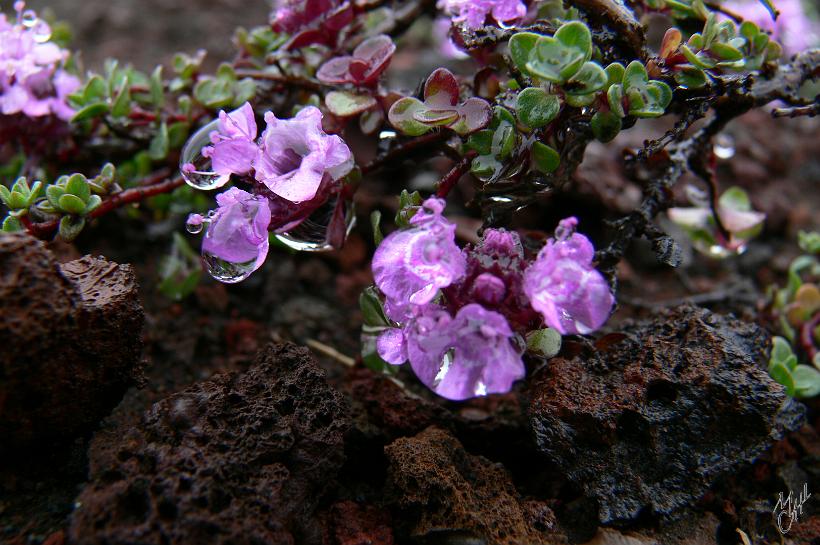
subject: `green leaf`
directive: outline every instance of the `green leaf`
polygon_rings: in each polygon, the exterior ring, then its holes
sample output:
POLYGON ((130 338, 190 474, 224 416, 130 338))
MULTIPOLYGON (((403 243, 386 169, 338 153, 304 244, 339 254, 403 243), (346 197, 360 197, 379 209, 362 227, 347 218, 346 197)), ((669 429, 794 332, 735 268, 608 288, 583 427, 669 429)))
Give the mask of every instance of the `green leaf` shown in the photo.
POLYGON ((98 75, 94 75, 89 80, 84 88, 82 96, 85 105, 106 100, 108 92, 105 82, 102 77, 98 75))
POLYGON ((416 120, 415 114, 425 109, 424 103, 413 97, 403 97, 393 104, 388 113, 388 118, 392 126, 404 134, 411 136, 418 136, 426 133, 430 131, 431 127, 416 120))
POLYGON ((526 71, 526 65, 529 59, 531 53, 537 41, 541 36, 537 34, 528 32, 519 32, 510 37, 508 44, 511 58, 516 66, 522 71, 526 71))
POLYGON ((90 196, 87 202, 84 210, 82 214, 87 215, 92 212, 102 204, 102 200, 100 196, 95 194, 90 196))
POLYGON ((547 125, 557 117, 560 109, 560 101, 555 95, 549 94, 541 88, 530 87, 525 89, 518 94, 516 105, 516 110, 520 121, 525 125, 531 128, 539 128, 547 125))
POLYGON ((686 45, 681 45, 680 50, 689 63, 696 67, 704 70, 714 68, 718 62, 702 52, 695 53, 686 45))
POLYGON ((737 49, 729 45, 717 42, 712 45, 710 51, 717 55, 722 61, 735 61, 743 59, 743 53, 737 49))
POLYGON ((793 397, 795 394, 795 385, 791 373, 785 365, 781 363, 775 363, 774 365, 770 366, 769 371, 770 376, 777 382, 784 386, 788 395, 793 397))
POLYGON ((380 244, 383 239, 383 236, 380 225, 381 219, 381 212, 378 210, 374 210, 370 216, 371 228, 372 226, 374 240, 376 247, 380 244))
POLYGON ((59 234, 62 239, 67 242, 73 241, 81 232, 85 225, 85 219, 81 217, 63 216, 59 223, 59 234))
POLYGON ((560 154, 553 148, 540 142, 534 142, 531 148, 531 153, 535 167, 540 171, 544 173, 550 173, 555 171, 560 164, 560 154))
POLYGON ((529 333, 526 337, 527 349, 530 351, 547 358, 553 357, 559 353, 561 347, 562 339, 561 334, 556 330, 552 328, 544 328, 529 333))
POLYGON ((190 124, 187 122, 175 122, 168 126, 169 149, 178 149, 184 146, 190 131, 190 124))
POLYGON ((153 71, 150 78, 150 90, 151 102, 156 109, 161 109, 164 104, 164 94, 162 76, 163 67, 159 64, 153 71))
POLYGON ((625 73, 625 67, 621 63, 615 62, 606 67, 605 70, 607 77, 607 89, 611 86, 617 84, 621 84, 625 73))
POLYGON ((325 97, 325 104, 330 112, 335 115, 341 117, 349 117, 357 115, 376 105, 376 100, 372 96, 366 95, 359 95, 346 91, 331 91, 325 97))
POLYGON ((791 346, 785 338, 776 335, 772 340, 772 348, 770 356, 770 363, 783 363, 793 354, 791 346))
POLYGON ((11 198, 11 193, 9 189, 4 185, 0 184, 0 198, 6 206, 10 206, 9 205, 11 198))
POLYGON ((234 95, 233 104, 234 107, 238 107, 252 99, 255 95, 257 86, 255 80, 249 78, 245 78, 235 83, 233 90, 234 95))
POLYGON ((57 185, 49 185, 46 189, 46 196, 49 203, 55 208, 59 208, 59 200, 61 196, 65 194, 65 189, 57 185))
POLYGON ((752 211, 752 205, 747 192, 738 186, 733 186, 725 190, 718 200, 719 206, 728 208, 732 210, 741 211, 752 211))
POLYGON ((701 88, 707 84, 707 75, 702 70, 694 68, 689 68, 678 72, 675 74, 675 78, 679 85, 684 88, 693 89, 701 88))
POLYGON ((594 62, 585 62, 578 72, 570 78, 566 85, 568 94, 575 95, 584 95, 592 93, 604 88, 607 83, 607 75, 605 71, 601 66, 594 62))
POLYGON ((795 397, 806 398, 813 397, 820 394, 820 372, 816 369, 807 365, 797 365, 792 372, 791 376, 793 380, 795 392, 794 393, 795 397))
POLYGON ((120 87, 113 104, 111 108, 111 113, 113 117, 120 118, 128 116, 131 110, 131 102, 130 85, 127 79, 125 79, 120 87))
POLYGON ((2 224, 2 232, 17 232, 23 229, 22 225, 18 217, 9 215, 4 220, 2 224))
POLYGON ((595 138, 604 143, 608 142, 614 139, 620 131, 622 126, 621 119, 616 113, 611 111, 607 112, 599 112, 594 114, 590 122, 592 131, 595 138))
POLYGON ((86 207, 86 203, 81 199, 75 195, 66 193, 59 198, 58 203, 58 208, 66 213, 71 214, 79 215, 83 213, 86 207))
POLYGON ((158 161, 163 159, 167 156, 169 149, 169 136, 167 124, 163 121, 160 126, 157 132, 150 142, 148 152, 151 158, 158 161))
POLYGON ((566 46, 554 38, 543 36, 538 40, 526 66, 527 71, 533 75, 553 83, 562 84, 579 70, 587 59, 586 54, 580 49, 566 46))
POLYGON ((583 53, 586 61, 591 58, 592 50, 592 38, 590 30, 585 24, 578 21, 574 21, 563 24, 556 32, 554 38, 563 45, 569 48, 577 49, 583 53))
POLYGON ((623 104, 624 94, 622 85, 618 84, 610 86, 607 92, 607 100, 611 111, 619 117, 623 118, 626 114, 623 104))
POLYGON ((103 116, 108 113, 109 107, 107 103, 102 102, 98 102, 89 105, 76 112, 69 122, 76 123, 85 120, 103 116))
POLYGON ((229 80, 213 78, 201 78, 194 87, 194 95, 195 99, 206 107, 212 109, 217 109, 231 106, 233 97, 232 90, 232 82, 229 80))
POLYGON ((624 91, 627 92, 636 88, 642 88, 649 82, 648 74, 643 64, 639 61, 631 61, 624 71, 623 82, 624 91))
POLYGON ((375 287, 369 285, 362 293, 359 299, 359 303, 363 316, 363 321, 366 326, 377 327, 392 327, 391 323, 386 316, 378 292, 375 287))
POLYGON ((81 199, 84 203, 87 202, 91 194, 88 182, 84 175, 77 173, 70 176, 65 187, 65 191, 76 196, 81 199))

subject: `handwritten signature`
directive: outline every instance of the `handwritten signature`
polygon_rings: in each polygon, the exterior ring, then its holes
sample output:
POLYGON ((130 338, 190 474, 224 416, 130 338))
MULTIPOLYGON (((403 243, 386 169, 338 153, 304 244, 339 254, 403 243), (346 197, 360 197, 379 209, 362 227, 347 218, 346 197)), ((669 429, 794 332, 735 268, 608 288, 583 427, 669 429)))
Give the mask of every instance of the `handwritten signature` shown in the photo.
POLYGON ((791 489, 785 499, 783 492, 780 492, 773 513, 776 519, 777 526, 782 535, 787 534, 793 524, 803 512, 803 505, 811 496, 808 490, 807 483, 804 483, 803 489, 795 498, 791 489))

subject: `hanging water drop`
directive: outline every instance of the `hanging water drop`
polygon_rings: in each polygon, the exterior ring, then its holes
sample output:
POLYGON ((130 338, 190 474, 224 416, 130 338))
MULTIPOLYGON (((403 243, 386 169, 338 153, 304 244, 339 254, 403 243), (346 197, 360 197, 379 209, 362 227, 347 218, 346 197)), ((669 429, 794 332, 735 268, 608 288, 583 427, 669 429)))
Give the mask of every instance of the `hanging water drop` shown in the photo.
POLYGON ((23 26, 27 28, 31 28, 35 26, 39 20, 34 10, 29 9, 23 12, 20 18, 20 22, 23 26))
POLYGON ((192 234, 196 234, 200 233, 208 222, 208 220, 202 216, 198 214, 190 214, 186 222, 186 230, 192 234))
POLYGON ((248 277, 256 269, 256 259, 241 263, 231 262, 223 259, 213 254, 203 250, 202 255, 204 261, 208 272, 213 278, 221 282, 230 284, 240 282, 248 277))
POLYGON ((203 149, 211 144, 210 133, 218 129, 219 120, 214 120, 197 131, 187 142, 182 150, 180 158, 180 173, 187 184, 196 189, 203 190, 210 190, 219 187, 224 183, 220 175, 212 171, 211 159, 202 154, 203 149))
POLYGON ((734 139, 728 134, 720 133, 715 139, 713 149, 716 156, 721 159, 729 159, 735 154, 734 139))
POLYGON ((32 30, 33 36, 34 41, 38 43, 43 43, 47 42, 51 39, 52 33, 50 26, 46 22, 42 20, 38 20, 34 26, 32 30))
MULTIPOLYGON (((331 234, 330 229, 339 196, 333 196, 303 221, 293 228, 275 235, 276 239, 286 246, 299 251, 325 251, 333 248, 330 238, 331 234)), ((341 204, 343 216, 342 221, 345 239, 355 225, 355 216, 353 212, 351 203, 347 201, 341 204)))

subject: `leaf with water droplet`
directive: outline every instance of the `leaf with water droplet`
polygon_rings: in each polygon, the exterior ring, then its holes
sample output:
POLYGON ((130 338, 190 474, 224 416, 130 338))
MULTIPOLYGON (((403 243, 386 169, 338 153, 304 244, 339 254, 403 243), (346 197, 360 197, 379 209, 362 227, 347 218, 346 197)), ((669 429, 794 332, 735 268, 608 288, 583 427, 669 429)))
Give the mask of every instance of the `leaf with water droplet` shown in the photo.
POLYGON ((540 128, 545 126, 556 118, 560 110, 560 102, 557 96, 548 93, 540 88, 530 87, 521 91, 518 95, 516 102, 516 111, 521 122, 525 125, 531 128, 540 128))

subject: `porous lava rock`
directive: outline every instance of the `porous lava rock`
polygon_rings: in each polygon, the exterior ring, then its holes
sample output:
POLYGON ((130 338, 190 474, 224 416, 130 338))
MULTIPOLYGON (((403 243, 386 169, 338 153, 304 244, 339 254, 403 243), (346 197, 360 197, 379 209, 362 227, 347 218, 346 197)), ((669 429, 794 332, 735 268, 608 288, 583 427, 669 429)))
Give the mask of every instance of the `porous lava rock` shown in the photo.
POLYGON ((344 436, 350 425, 349 410, 341 394, 332 389, 306 349, 290 344, 270 345, 259 352, 253 365, 244 373, 221 374, 165 398, 146 411, 140 425, 126 429, 114 429, 95 437, 90 453, 90 482, 77 498, 78 507, 72 515, 68 542, 78 545, 172 544, 277 545, 321 542, 321 529, 313 517, 316 506, 344 461, 344 436))
POLYGON ((323 545, 394 545, 394 540, 390 515, 387 511, 373 505, 361 504, 351 500, 343 500, 332 505, 325 517, 323 545))
POLYGON ((388 475, 384 500, 393 512, 397 531, 419 543, 481 543, 497 545, 532 545, 562 543, 564 538, 554 529, 554 517, 546 505, 522 499, 504 466, 466 452, 459 441, 448 432, 431 426, 414 437, 399 438, 384 449, 389 462, 388 475))
POLYGON ((795 430, 803 419, 804 407, 786 396, 783 387, 772 380, 766 371, 768 336, 756 325, 694 307, 684 305, 649 320, 627 326, 621 341, 589 354, 568 358, 556 357, 534 377, 531 387, 530 420, 539 448, 599 505, 599 521, 606 523, 626 522, 641 514, 658 515, 667 520, 675 518, 682 508, 693 505, 719 477, 754 459, 782 436, 785 430, 795 430))
POLYGON ((0 379, 0 454, 6 454, 44 442, 69 438, 92 428, 120 401, 127 388, 141 377, 141 334, 144 318, 132 267, 89 256, 60 265, 43 243, 23 233, 0 234, 0 379))

